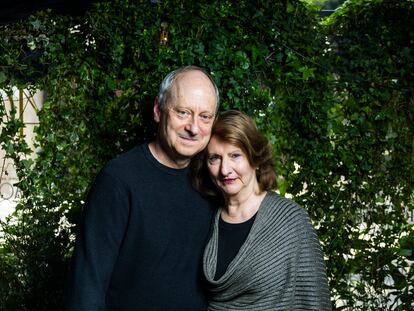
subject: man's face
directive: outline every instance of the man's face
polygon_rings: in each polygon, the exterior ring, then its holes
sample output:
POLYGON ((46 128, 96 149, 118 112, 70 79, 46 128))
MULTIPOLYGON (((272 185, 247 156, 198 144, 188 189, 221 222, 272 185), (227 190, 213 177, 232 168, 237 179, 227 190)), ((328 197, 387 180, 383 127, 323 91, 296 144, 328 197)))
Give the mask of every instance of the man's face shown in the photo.
POLYGON ((205 148, 210 138, 216 111, 216 97, 213 86, 208 78, 201 71, 190 71, 181 74, 177 77, 171 88, 166 107, 161 110, 156 103, 154 108, 155 120, 160 123, 160 130, 159 134, 164 150, 172 161, 188 161, 196 154, 205 148))

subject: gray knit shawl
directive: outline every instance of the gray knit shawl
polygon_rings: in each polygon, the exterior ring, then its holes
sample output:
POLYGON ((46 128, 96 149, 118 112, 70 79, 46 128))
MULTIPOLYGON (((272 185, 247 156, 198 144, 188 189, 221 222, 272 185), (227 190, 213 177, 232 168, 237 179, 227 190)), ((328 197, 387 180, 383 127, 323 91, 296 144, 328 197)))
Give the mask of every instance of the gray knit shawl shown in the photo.
POLYGON ((292 201, 272 192, 268 192, 262 202, 247 239, 221 278, 214 280, 217 262, 218 238, 218 223, 220 215, 220 210, 216 215, 212 235, 205 249, 203 260, 203 267, 208 286, 210 296, 208 310, 255 310, 311 310, 320 311, 331 310, 330 296, 327 281, 326 270, 319 241, 306 211, 301 207, 292 201))

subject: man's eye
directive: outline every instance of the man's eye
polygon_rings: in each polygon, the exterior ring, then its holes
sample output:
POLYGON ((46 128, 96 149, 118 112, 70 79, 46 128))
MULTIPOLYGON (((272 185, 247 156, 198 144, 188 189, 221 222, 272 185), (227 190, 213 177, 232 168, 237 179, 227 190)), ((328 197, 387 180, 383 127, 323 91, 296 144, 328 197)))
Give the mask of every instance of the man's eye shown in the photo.
POLYGON ((209 114, 203 115, 205 114, 201 115, 200 114, 200 119, 204 122, 210 122, 213 118, 213 116, 209 114))
POLYGON ((185 118, 189 116, 191 114, 187 111, 183 110, 175 110, 176 114, 181 118, 185 118))

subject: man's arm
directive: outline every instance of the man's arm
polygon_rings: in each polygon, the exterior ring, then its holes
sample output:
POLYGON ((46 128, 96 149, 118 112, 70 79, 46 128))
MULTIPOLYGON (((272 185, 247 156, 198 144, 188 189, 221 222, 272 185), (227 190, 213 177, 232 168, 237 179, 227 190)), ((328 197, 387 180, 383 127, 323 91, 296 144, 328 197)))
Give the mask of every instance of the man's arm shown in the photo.
POLYGON ((119 250, 122 239, 124 235, 129 212, 128 196, 127 191, 120 181, 104 171, 97 176, 87 200, 78 232, 65 296, 65 310, 76 311, 86 311, 105 310, 105 301, 106 293, 119 250))

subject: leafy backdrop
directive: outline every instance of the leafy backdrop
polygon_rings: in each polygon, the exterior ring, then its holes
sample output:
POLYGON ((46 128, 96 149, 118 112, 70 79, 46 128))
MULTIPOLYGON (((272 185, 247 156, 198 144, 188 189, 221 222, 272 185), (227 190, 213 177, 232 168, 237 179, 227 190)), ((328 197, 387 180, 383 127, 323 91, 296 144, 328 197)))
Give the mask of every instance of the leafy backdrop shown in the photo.
MULTIPOLYGON (((0 310, 60 310, 67 263, 72 253, 75 225, 79 218, 87 191, 95 175, 108 159, 140 142, 150 140, 154 132, 151 110, 159 82, 166 73, 179 66, 193 64, 206 68, 216 80, 222 95, 222 109, 240 109, 251 115, 272 142, 278 175, 277 187, 282 194, 289 194, 309 211, 319 235, 325 254, 333 303, 336 310, 410 310, 414 307, 413 268, 414 232, 404 213, 413 208, 414 136, 413 1, 350 0, 330 18, 320 19, 315 8, 297 0, 273 1, 138 1, 117 0, 101 3, 81 17, 60 16, 50 12, 42 12, 0 30, 0 89, 11 95, 11 87, 45 90, 48 98, 39 114, 40 123, 36 130, 36 159, 28 157, 31 152, 18 132, 23 125, 14 113, 2 122, 0 143, 17 167, 22 195, 15 214, 1 224, 4 237, 0 245, 0 310), (159 44, 162 30, 168 30, 167 45, 159 44)), ((0 113, 5 115, 3 98, 0 113)))

